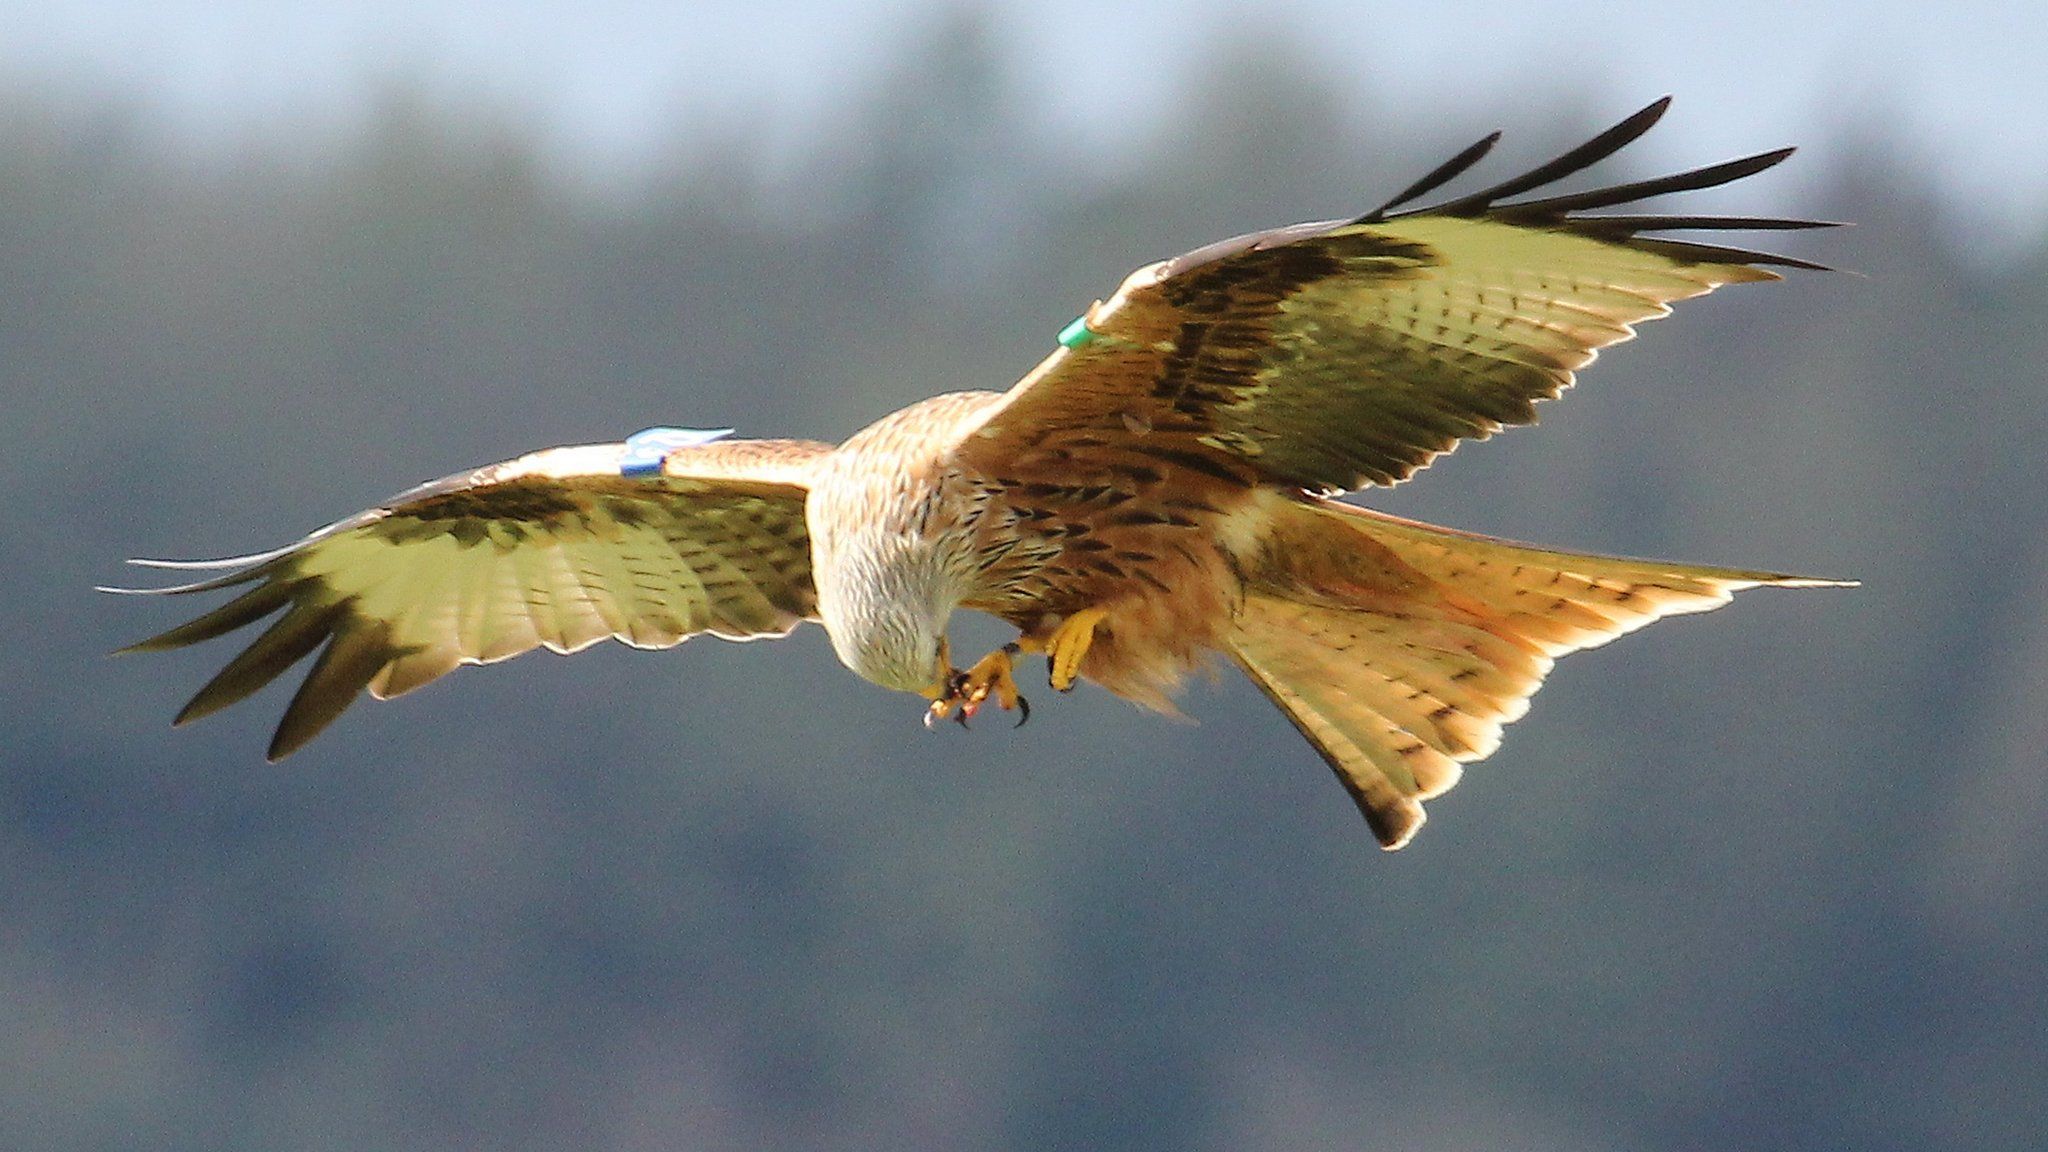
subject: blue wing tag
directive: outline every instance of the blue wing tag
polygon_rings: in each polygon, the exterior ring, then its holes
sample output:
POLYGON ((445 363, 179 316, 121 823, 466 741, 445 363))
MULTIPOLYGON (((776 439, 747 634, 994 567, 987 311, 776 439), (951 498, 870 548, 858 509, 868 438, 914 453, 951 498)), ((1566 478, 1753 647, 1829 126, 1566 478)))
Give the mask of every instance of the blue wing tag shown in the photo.
POLYGON ((633 434, 625 440, 619 466, 619 474, 628 478, 661 475, 667 456, 680 449, 701 446, 731 435, 734 429, 701 430, 670 427, 652 427, 633 434))

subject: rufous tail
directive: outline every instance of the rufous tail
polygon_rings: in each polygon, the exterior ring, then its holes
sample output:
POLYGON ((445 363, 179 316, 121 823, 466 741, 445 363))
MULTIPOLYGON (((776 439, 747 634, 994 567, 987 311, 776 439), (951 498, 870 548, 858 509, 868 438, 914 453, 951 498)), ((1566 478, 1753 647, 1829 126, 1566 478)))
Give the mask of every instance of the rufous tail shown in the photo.
POLYGON ((1757 586, 1845 586, 1852 583, 1763 572, 1556 551, 1422 524, 1330 500, 1289 504, 1279 513, 1260 565, 1247 573, 1247 598, 1228 641, 1235 661, 1321 753, 1353 798, 1384 848, 1401 848, 1426 819, 1421 802, 1451 789, 1466 763, 1484 758, 1499 746, 1503 726, 1522 716, 1557 657, 1614 639, 1664 616, 1709 610, 1728 602, 1734 592, 1757 586))

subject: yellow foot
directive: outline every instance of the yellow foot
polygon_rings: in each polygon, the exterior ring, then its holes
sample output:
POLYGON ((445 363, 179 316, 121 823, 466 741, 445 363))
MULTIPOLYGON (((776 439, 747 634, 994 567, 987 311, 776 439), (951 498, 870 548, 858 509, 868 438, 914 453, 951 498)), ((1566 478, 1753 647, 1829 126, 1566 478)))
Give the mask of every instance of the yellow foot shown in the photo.
POLYGON ((992 652, 967 671, 953 673, 944 691, 929 707, 924 720, 928 728, 949 716, 964 727, 992 695, 1000 709, 1020 711, 1017 726, 1021 727, 1030 718, 1030 707, 1017 688, 1013 675, 1013 657, 1023 649, 1013 642, 992 652))
POLYGON ((1106 615, 1106 611, 1098 607, 1091 607, 1069 616, 1053 632, 1044 644, 1050 664, 1049 682, 1054 689, 1063 693, 1071 691, 1078 677, 1080 666, 1091 645, 1096 627, 1106 615))

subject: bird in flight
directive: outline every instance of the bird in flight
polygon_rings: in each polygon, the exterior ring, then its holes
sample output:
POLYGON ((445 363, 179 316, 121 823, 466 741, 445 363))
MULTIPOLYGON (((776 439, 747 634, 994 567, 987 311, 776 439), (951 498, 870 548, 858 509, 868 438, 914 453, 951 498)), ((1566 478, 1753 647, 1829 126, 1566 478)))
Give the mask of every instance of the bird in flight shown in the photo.
POLYGON ((1733 283, 1779 279, 1773 267, 1820 268, 1796 258, 1661 234, 1823 227, 1822 221, 1704 215, 1591 214, 1654 196, 1721 186, 1779 164, 1790 148, 1615 187, 1530 196, 1612 155, 1658 121, 1668 97, 1529 173, 1425 207, 1411 206, 1479 162, 1500 136, 1487 136, 1367 214, 1238 236, 1138 270, 1059 334, 1056 349, 1010 390, 945 393, 888 415, 838 445, 657 427, 617 443, 553 448, 423 485, 273 551, 219 561, 132 563, 210 572, 195 583, 120 592, 180 595, 238 589, 235 599, 123 652, 177 649, 277 616, 177 714, 181 725, 239 701, 318 650, 268 746, 272 761, 299 750, 366 689, 377 699, 403 695, 463 665, 492 663, 538 647, 572 653, 606 638, 661 649, 702 633, 738 640, 780 636, 817 620, 845 665, 874 684, 924 696, 926 724, 995 707, 1029 715, 1016 675, 1021 654, 1043 654, 1053 690, 1085 681, 1162 712, 1188 673, 1219 657, 1241 669, 1329 763, 1383 847, 1400 848, 1467 764, 1492 754, 1557 659, 1669 615, 1710 610, 1747 587, 1845 584, 1768 572, 1573 553, 1430 526, 1336 500, 1346 490, 1401 482, 1462 441, 1535 420, 1535 402, 1557 397, 1598 353, 1681 300, 1733 283), (961 668, 948 650, 947 621, 957 607, 990 613, 1018 629, 1017 639, 961 668))

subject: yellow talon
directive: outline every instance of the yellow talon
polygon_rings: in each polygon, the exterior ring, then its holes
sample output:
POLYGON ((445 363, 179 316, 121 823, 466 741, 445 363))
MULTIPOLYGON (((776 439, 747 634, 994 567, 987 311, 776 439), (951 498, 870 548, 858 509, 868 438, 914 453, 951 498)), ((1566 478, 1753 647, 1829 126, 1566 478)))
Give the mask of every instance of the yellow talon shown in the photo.
POLYGON ((976 714, 992 695, 1002 710, 1020 710, 1019 727, 1030 717, 1029 706, 1017 688, 1013 674, 1013 658, 1022 648, 1012 643, 990 653, 967 671, 951 673, 945 688, 934 698, 926 717, 927 728, 937 720, 950 717, 963 725, 976 714))
POLYGON ((1107 614, 1101 607, 1091 607, 1069 616, 1053 632, 1046 642, 1046 651, 1051 663, 1049 678, 1051 686, 1057 691, 1066 692, 1073 688, 1082 662, 1092 643, 1095 628, 1107 614))
POLYGON ((962 710, 971 716, 990 695, 994 695, 999 706, 1006 711, 1018 708, 1021 697, 1013 677, 1013 654, 1008 648, 1001 648, 990 653, 967 672, 962 686, 966 699, 962 710))

